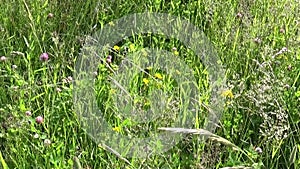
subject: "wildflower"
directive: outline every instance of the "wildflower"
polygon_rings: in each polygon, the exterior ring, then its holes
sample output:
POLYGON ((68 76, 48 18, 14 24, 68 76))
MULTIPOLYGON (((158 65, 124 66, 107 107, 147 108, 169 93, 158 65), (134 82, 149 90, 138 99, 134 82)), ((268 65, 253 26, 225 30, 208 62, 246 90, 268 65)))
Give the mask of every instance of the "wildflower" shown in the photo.
POLYGON ((17 69, 17 65, 12 65, 12 69, 17 69))
POLYGON ((254 41, 255 43, 259 44, 263 41, 259 38, 255 38, 254 41))
POLYGON ((52 143, 51 142, 49 139, 45 139, 44 141, 44 145, 47 146, 48 146, 52 143))
POLYGON ((143 78, 143 82, 147 85, 148 85, 150 81, 146 78, 143 78))
POLYGON ((47 53, 42 53, 40 56, 40 60, 45 62, 45 60, 46 62, 49 58, 47 53))
POLYGON ((70 76, 67 77, 67 82, 69 83, 73 81, 73 78, 70 76))
POLYGON ((117 126, 118 127, 114 127, 112 130, 117 132, 121 132, 121 127, 117 126))
POLYGON ((222 92, 222 96, 230 98, 234 98, 234 96, 231 90, 227 90, 222 92))
POLYGON ((261 154, 262 153, 262 149, 260 147, 256 147, 255 150, 257 153, 261 154))
POLYGON ((232 102, 228 101, 226 102, 226 106, 231 105, 232 102))
POLYGON ((290 87, 290 85, 286 84, 284 86, 285 89, 289 89, 290 87))
POLYGON ((243 16, 239 11, 236 16, 239 18, 242 18, 243 16))
POLYGON ((0 61, 4 62, 4 60, 5 62, 7 58, 5 56, 1 56, 0 61))
POLYGON ((33 114, 29 111, 27 111, 25 112, 26 116, 31 116, 33 114))
POLYGON ((108 24, 111 26, 114 26, 115 25, 111 20, 108 24))
POLYGON ((280 30, 280 33, 285 33, 285 31, 282 27, 280 30))
POLYGON ((56 90, 57 92, 61 92, 63 90, 61 88, 57 87, 56 90))
POLYGON ((112 56, 110 55, 108 55, 106 59, 106 60, 107 63, 111 63, 112 61, 112 56))
POLYGON ((47 17, 48 18, 53 18, 54 16, 54 14, 53 13, 49 13, 47 17))
POLYGON ((39 135, 37 133, 33 136, 35 139, 39 138, 39 135))
POLYGON ((161 74, 159 73, 155 73, 155 75, 154 75, 156 78, 161 80, 163 78, 161 74))
POLYGON ((172 51, 177 51, 177 49, 178 48, 174 47, 173 46, 172 51))
POLYGON ((115 49, 113 50, 120 51, 120 47, 116 45, 112 48, 115 49))
POLYGON ((135 51, 135 45, 133 44, 131 44, 130 43, 129 48, 131 52, 135 51))
POLYGON ((178 56, 179 54, 179 52, 177 51, 175 51, 173 52, 175 56, 178 56))
POLYGON ((35 119, 38 124, 44 123, 43 122, 44 120, 42 116, 37 116, 39 117, 35 117, 37 118, 35 119))

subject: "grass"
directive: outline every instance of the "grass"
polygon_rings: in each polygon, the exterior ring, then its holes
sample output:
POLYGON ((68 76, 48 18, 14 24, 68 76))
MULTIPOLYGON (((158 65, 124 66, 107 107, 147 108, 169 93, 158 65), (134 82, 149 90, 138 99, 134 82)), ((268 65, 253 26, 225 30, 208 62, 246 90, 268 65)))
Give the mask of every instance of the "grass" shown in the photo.
MULTIPOLYGON (((300 75, 300 2, 291 0, 275 1, 267 0, 263 1, 231 0, 227 1, 207 0, 157 0, 149 2, 138 0, 103 0, 99 1, 89 0, 83 1, 13 0, 0 2, 0 57, 3 56, 0 63, 0 167, 5 168, 162 168, 296 168, 300 167, 300 131, 299 127, 300 75), (95 73, 95 92, 82 95, 90 98, 93 93, 99 108, 104 114, 103 118, 112 126, 109 132, 117 135, 135 136, 142 138, 159 133, 175 136, 183 136, 176 145, 166 151, 140 158, 136 155, 129 156, 107 144, 109 141, 97 142, 88 134, 76 110, 82 110, 73 101, 74 91, 78 90, 75 67, 79 60, 87 38, 98 32, 106 25, 114 25, 115 20, 133 13, 154 12, 166 13, 186 19, 202 31, 213 45, 225 71, 227 82, 223 94, 218 93, 225 101, 220 118, 214 131, 204 130, 209 121, 202 118, 208 115, 209 111, 208 107, 214 103, 209 100, 213 95, 209 79, 210 68, 197 59, 194 51, 177 39, 160 34, 137 34, 109 46, 103 55, 95 73), (188 105, 179 98, 185 96, 193 89, 180 90, 180 84, 176 81, 176 77, 166 70, 156 67, 161 61, 148 68, 132 66, 134 71, 128 74, 124 73, 117 76, 117 71, 130 69, 119 65, 124 61, 131 62, 147 53, 146 48, 155 48, 176 56, 191 68, 193 76, 183 70, 178 73, 187 73, 186 77, 193 77, 196 82, 195 87, 201 94, 193 104, 198 110, 192 113, 198 116, 191 122, 181 117, 180 126, 175 125, 176 118, 191 114, 187 109, 188 105), (138 123, 146 116, 142 114, 133 117, 129 113, 133 105, 144 113, 151 110, 151 106, 157 109, 151 112, 158 118, 150 122, 138 123), (163 107, 150 101, 159 99, 161 95, 150 95, 158 89, 169 96, 163 107), (49 60, 45 62, 40 60, 40 55, 45 52, 49 55, 49 60), (112 83, 114 79, 127 79, 131 77, 131 82, 112 83), (40 125, 34 119, 41 115, 45 120, 40 125), (113 60, 107 60, 107 55, 111 55, 113 60), (122 91, 130 95, 134 100, 126 96, 122 91), (183 114, 178 114, 178 110, 183 110, 183 114), (200 141, 205 135, 207 140, 200 141), (132 61, 124 56, 131 56, 132 61), (30 110, 31 116, 25 115, 30 110)), ((120 145, 128 143, 123 141, 120 145)), ((95 119, 99 118, 96 113, 95 119)))

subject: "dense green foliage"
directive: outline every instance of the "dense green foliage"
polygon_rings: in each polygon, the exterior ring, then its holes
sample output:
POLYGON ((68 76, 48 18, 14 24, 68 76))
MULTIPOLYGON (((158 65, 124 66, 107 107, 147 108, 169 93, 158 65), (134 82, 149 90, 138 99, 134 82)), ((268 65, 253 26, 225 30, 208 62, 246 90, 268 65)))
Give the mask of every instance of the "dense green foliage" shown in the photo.
MULTIPOLYGON (((0 168, 70 168, 74 166, 78 168, 217 168, 239 166, 258 168, 300 168, 300 113, 300 79, 300 2, 296 0, 273 1, 269 0, 231 0, 227 1, 207 0, 154 0, 150 1, 134 0, 80 0, 76 1, 66 0, 1 0, 0 7, 0 157, 0 168), (235 147, 219 139, 210 139, 204 142, 197 142, 198 135, 189 135, 167 152, 150 156, 146 159, 120 157, 106 148, 97 144, 82 129, 73 105, 73 86, 72 81, 75 63, 85 42, 85 37, 99 31, 106 24, 114 25, 113 20, 129 14, 143 12, 161 12, 185 18, 198 27, 212 43, 226 71, 227 91, 222 95, 226 97, 226 104, 215 133, 231 142, 235 147), (40 60, 40 55, 44 52, 48 53, 49 60, 45 61, 40 60), (36 120, 37 116, 43 116, 43 122, 39 124, 36 120)), ((117 69, 125 50, 133 47, 137 50, 151 46, 170 51, 176 47, 180 58, 184 59, 193 69, 201 91, 205 92, 209 86, 204 65, 193 61, 194 53, 175 39, 166 39, 163 35, 136 35, 123 41, 110 54, 114 56, 111 65, 100 64, 96 83, 98 103, 101 109, 107 111, 107 119, 114 125, 113 132, 132 132, 136 134, 147 134, 143 129, 153 129, 169 123, 166 119, 142 126, 125 123, 113 115, 114 106, 110 104, 109 96, 112 91, 106 79, 117 69)), ((141 96, 142 109, 147 109, 149 105, 146 93, 155 88, 163 87, 169 93, 178 85, 170 79, 157 84, 161 78, 168 79, 164 72, 149 71, 148 73, 135 78, 130 92, 141 96)), ((209 93, 205 93, 202 102, 209 104, 209 93)), ((203 121, 193 127, 200 128, 203 121)))

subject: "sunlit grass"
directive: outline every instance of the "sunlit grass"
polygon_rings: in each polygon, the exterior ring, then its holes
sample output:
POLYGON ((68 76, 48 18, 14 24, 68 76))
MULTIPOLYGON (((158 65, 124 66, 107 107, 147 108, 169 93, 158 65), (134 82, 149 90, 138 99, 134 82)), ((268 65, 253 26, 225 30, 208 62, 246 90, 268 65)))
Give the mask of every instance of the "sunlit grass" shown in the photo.
MULTIPOLYGON (((221 168, 239 166, 258 168, 299 168, 300 147, 299 136, 300 109, 299 104, 300 46, 300 3, 296 1, 235 1, 197 0, 193 1, 173 0, 167 1, 157 0, 149 2, 136 0, 92 1, 48 1, 4 0, 0 5, 0 139, 0 168, 162 168, 221 168), (91 36, 107 24, 114 26, 114 20, 126 15, 148 11, 167 13, 187 19, 199 28, 213 44, 226 72, 227 86, 221 94, 225 101, 222 115, 214 134, 208 133, 211 138, 203 142, 199 141, 199 132, 207 122, 203 118, 209 111, 210 99, 210 88, 209 73, 206 66, 202 64, 188 46, 175 39, 166 39, 164 35, 141 34, 130 37, 117 44, 111 44, 106 56, 101 56, 97 72, 91 72, 95 78, 95 94, 99 107, 105 114, 105 118, 111 125, 111 132, 122 134, 145 136, 161 127, 166 127, 170 130, 175 130, 172 125, 177 115, 178 109, 185 106, 178 97, 186 95, 180 91, 178 82, 165 71, 156 67, 138 68, 139 72, 133 76, 127 92, 135 98, 130 103, 144 112, 149 111, 152 103, 149 94, 156 90, 161 90, 170 96, 165 105, 165 109, 157 121, 141 124, 123 114, 114 104, 115 95, 125 86, 112 85, 112 81, 127 55, 139 52, 147 58, 146 48, 155 48, 166 51, 182 60, 192 68, 198 89, 202 95, 197 100, 199 110, 192 129, 181 129, 185 134, 182 140, 171 149, 162 154, 155 154, 144 159, 124 156, 109 146, 97 143, 85 132, 75 111, 73 102, 74 82, 73 76, 75 64, 79 57, 87 36, 91 36), (38 116, 42 117, 44 121, 36 120, 38 116)), ((177 71, 178 77, 184 72, 177 71)))

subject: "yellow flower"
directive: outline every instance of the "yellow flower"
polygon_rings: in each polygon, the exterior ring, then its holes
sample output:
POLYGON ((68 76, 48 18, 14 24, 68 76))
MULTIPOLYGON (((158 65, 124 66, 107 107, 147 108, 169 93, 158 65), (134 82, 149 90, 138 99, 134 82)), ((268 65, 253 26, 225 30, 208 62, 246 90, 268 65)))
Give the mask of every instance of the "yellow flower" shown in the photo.
POLYGON ((112 130, 117 132, 121 132, 121 127, 117 126, 118 127, 114 127, 112 130))
POLYGON ((133 44, 131 44, 130 43, 129 48, 131 52, 135 51, 135 45, 133 44))
POLYGON ((150 81, 146 78, 143 78, 143 82, 147 85, 148 85, 150 81))
POLYGON ((174 55, 177 56, 179 55, 179 52, 178 51, 174 51, 174 55))
POLYGON ((222 96, 230 98, 234 98, 234 96, 231 90, 227 90, 222 92, 222 96))
POLYGON ((120 49, 120 47, 116 45, 112 48, 115 49, 117 51, 121 50, 120 49))
POLYGON ((155 73, 155 75, 154 76, 159 79, 161 80, 163 78, 161 74, 159 73, 155 73))
POLYGON ((227 101, 225 104, 225 106, 227 106, 231 105, 232 102, 231 101, 227 101))

